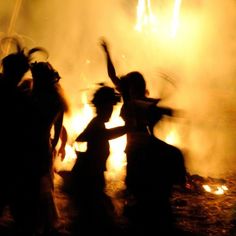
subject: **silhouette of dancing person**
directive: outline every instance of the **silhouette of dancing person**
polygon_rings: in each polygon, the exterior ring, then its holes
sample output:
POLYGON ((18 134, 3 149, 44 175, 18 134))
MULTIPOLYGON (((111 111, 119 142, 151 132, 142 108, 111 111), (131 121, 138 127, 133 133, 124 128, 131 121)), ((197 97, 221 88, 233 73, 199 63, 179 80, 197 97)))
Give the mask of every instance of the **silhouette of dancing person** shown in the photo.
POLYGON ((1 65, 2 71, 0 75, 0 99, 1 115, 0 119, 1 131, 0 141, 1 153, 0 188, 1 188, 0 197, 0 211, 2 215, 7 204, 14 219, 19 226, 21 217, 19 211, 19 207, 20 203, 18 198, 21 192, 20 185, 22 178, 21 172, 24 143, 24 138, 23 134, 25 113, 26 109, 27 97, 25 93, 20 90, 18 86, 25 74, 29 69, 29 60, 28 56, 24 51, 18 40, 11 38, 7 38, 8 40, 12 40, 16 48, 16 52, 11 53, 3 58, 1 61, 1 65))
POLYGON ((124 134, 127 129, 123 126, 107 129, 104 124, 108 122, 112 114, 114 105, 118 103, 121 97, 115 92, 113 88, 106 86, 102 86, 97 89, 93 96, 92 103, 96 109, 96 116, 92 119, 84 130, 75 140, 79 142, 87 142, 87 150, 82 156, 78 155, 77 162, 72 170, 74 186, 76 194, 75 199, 79 206, 78 207, 82 215, 80 220, 82 228, 82 232, 86 234, 99 232, 106 235, 109 235, 112 225, 112 221, 109 209, 109 207, 112 213, 112 204, 105 192, 105 180, 104 173, 106 170, 106 161, 110 154, 109 147, 109 140, 114 139, 124 134))
POLYGON ((140 72, 136 71, 131 72, 119 78, 116 74, 114 66, 111 59, 107 44, 105 41, 102 41, 101 45, 104 50, 106 54, 108 74, 110 78, 118 90, 121 94, 123 99, 123 105, 121 109, 121 116, 124 120, 126 125, 129 129, 127 133, 127 137, 126 154, 127 158, 126 183, 127 189, 132 193, 134 190, 134 185, 137 181, 137 171, 139 160, 139 158, 141 155, 146 138, 153 134, 153 126, 161 119, 163 115, 167 115, 172 116, 173 111, 169 108, 161 107, 157 107, 156 105, 161 99, 150 98, 146 96, 148 92, 146 88, 146 83, 143 76, 140 72))
POLYGON ((0 119, 1 129, 1 139, 0 137, 2 167, 0 173, 0 183, 1 187, 0 198, 0 204, 1 214, 2 214, 5 206, 8 205, 12 216, 15 222, 15 227, 16 233, 27 235, 32 233, 33 227, 32 210, 27 200, 30 199, 29 195, 28 165, 29 167, 28 161, 34 157, 28 155, 29 151, 28 143, 29 137, 29 125, 31 120, 29 114, 29 110, 31 110, 30 87, 24 83, 24 76, 29 70, 32 53, 39 51, 39 48, 33 48, 27 51, 20 43, 17 38, 11 37, 6 37, 1 40, 1 44, 8 40, 16 47, 16 52, 11 53, 3 58, 1 62, 2 70, 0 77, 0 101, 2 114, 0 119))
POLYGON ((61 78, 59 74, 52 66, 49 62, 33 62, 30 67, 33 80, 33 84, 31 96, 31 126, 29 131, 30 135, 29 143, 30 147, 31 160, 29 160, 29 168, 28 172, 31 178, 31 182, 32 192, 36 198, 36 206, 37 222, 36 229, 38 233, 49 234, 55 231, 58 223, 58 214, 56 205, 54 200, 53 169, 53 164, 55 149, 58 142, 62 127, 65 112, 69 112, 69 108, 59 81, 61 78), (53 137, 52 134, 52 129, 53 131, 53 137))
POLYGON ((126 155, 127 159, 126 176, 126 185, 129 193, 133 194, 137 203, 135 208, 132 209, 132 219, 135 219, 138 234, 142 235, 153 230, 163 234, 171 233, 173 220, 172 218, 170 202, 171 191, 174 184, 179 184, 184 185, 185 181, 186 173, 183 154, 179 149, 162 141, 154 136, 153 131, 154 125, 165 115, 172 116, 175 112, 170 108, 156 106, 161 99, 156 99, 147 97, 146 83, 142 74, 136 71, 131 72, 119 78, 116 74, 106 42, 102 41, 101 45, 106 55, 108 74, 117 89, 122 95, 123 101, 123 105, 121 109, 121 115, 124 120, 128 130, 127 135, 126 155))

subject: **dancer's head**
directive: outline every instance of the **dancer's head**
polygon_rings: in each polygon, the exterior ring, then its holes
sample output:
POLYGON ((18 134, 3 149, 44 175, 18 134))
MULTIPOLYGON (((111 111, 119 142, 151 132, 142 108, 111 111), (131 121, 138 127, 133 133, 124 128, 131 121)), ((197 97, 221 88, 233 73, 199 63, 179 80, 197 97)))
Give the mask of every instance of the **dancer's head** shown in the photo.
POLYGON ((7 79, 9 83, 15 84, 16 85, 20 82, 24 75, 29 69, 29 60, 28 56, 24 53, 24 51, 19 49, 17 52, 13 53, 10 54, 4 57, 1 62, 2 67, 2 71, 3 77, 7 79))
POLYGON ((122 93, 124 100, 135 99, 140 99, 145 97, 146 93, 146 84, 145 80, 143 76, 140 72, 134 71, 133 71, 121 77, 121 82, 120 89, 122 93))
POLYGON ((59 74, 52 66, 49 62, 35 62, 31 64, 31 67, 30 67, 33 79, 34 86, 41 87, 48 86, 52 85, 56 83, 60 80, 60 76, 59 74))
POLYGON ((120 96, 117 94, 113 88, 107 86, 103 86, 99 88, 98 88, 94 94, 92 101, 92 103, 96 108, 96 113, 106 122, 109 120, 112 114, 113 108, 120 100, 120 96))

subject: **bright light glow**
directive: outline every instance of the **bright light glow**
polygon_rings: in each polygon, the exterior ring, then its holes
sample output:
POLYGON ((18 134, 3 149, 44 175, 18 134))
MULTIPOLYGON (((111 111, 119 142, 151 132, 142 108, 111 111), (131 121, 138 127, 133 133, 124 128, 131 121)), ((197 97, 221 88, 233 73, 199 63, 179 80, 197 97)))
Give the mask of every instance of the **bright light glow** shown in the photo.
POLYGON ((181 4, 181 0, 175 0, 173 14, 172 27, 171 32, 171 36, 174 37, 176 36, 176 33, 179 26, 179 16, 181 4))
POLYGON ((202 186, 206 192, 212 193, 216 195, 221 195, 225 193, 227 190, 228 192, 228 190, 227 186, 223 185, 219 186, 211 186, 211 187, 208 185, 202 185, 202 186))
POLYGON ((203 189, 204 188, 206 192, 211 192, 211 189, 209 185, 203 185, 203 189))
POLYGON ((175 130, 171 130, 167 135, 165 139, 165 142, 171 145, 176 145, 178 142, 177 134, 175 130))
POLYGON ((229 190, 228 189, 228 187, 224 185, 222 185, 221 188, 225 191, 229 190))
MULTIPOLYGON (((67 130, 68 135, 72 133, 72 136, 77 135, 84 129, 93 116, 93 111, 92 107, 88 104, 88 101, 87 94, 84 92, 81 99, 82 100, 83 108, 73 115, 65 125, 67 130)), ((67 143, 65 149, 66 153, 65 157, 63 161, 61 161, 60 156, 56 157, 55 164, 57 170, 70 170, 72 169, 77 157, 76 152, 77 151, 86 151, 87 145, 87 143, 81 142, 74 142, 70 143, 70 140, 67 140, 67 143)))
POLYGON ((224 194, 224 190, 220 187, 217 187, 217 190, 214 191, 214 194, 219 195, 224 194))
MULTIPOLYGON (((107 161, 107 167, 106 178, 113 178, 113 179, 117 178, 117 175, 124 175, 124 171, 126 163, 126 157, 124 151, 126 144, 126 134, 116 139, 109 141, 110 147, 110 155, 107 161)), ((76 131, 77 135, 83 130, 95 114, 93 109, 88 103, 86 93, 82 94, 83 108, 75 115, 68 121, 67 129, 68 133, 72 133, 76 131)), ((60 160, 60 156, 56 158, 56 170, 70 170, 72 169, 77 157, 76 152, 82 151, 82 152, 86 151, 87 147, 87 142, 74 142, 74 143, 66 145, 66 155, 63 161, 60 160)), ((112 116, 109 122, 105 124, 106 128, 110 128, 118 126, 124 125, 124 121, 119 117, 120 107, 118 104, 114 109, 112 116)))
MULTIPOLYGON (((22 4, 22 0, 16 0, 13 11, 10 22, 8 29, 7 35, 10 36, 12 36, 17 20, 18 15, 22 4)), ((9 42, 6 46, 6 49, 4 53, 7 55, 9 52, 10 48, 10 44, 9 42)))
POLYGON ((140 0, 138 1, 137 10, 137 22, 135 28, 136 30, 140 32, 145 28, 150 30, 151 31, 156 31, 157 27, 157 20, 155 16, 152 12, 151 5, 151 1, 149 0, 140 0))
POLYGON ((61 155, 57 155, 55 158, 54 163, 54 167, 56 170, 57 171, 70 171, 73 167, 77 158, 76 152, 74 147, 69 145, 70 144, 66 144, 65 149, 66 154, 65 155, 64 159, 62 161, 61 155))
POLYGON ((67 144, 66 145, 65 149, 66 153, 64 160, 63 159, 62 163, 68 165, 73 165, 77 157, 75 151, 74 147, 67 144))
POLYGON ((178 28, 179 28, 180 20, 179 20, 181 4, 182 0, 174 0, 173 11, 173 12, 170 16, 168 15, 167 19, 160 11, 158 14, 158 20, 162 19, 160 23, 157 19, 157 17, 153 12, 150 0, 139 0, 137 6, 137 21, 135 27, 135 29, 139 32, 157 32, 158 30, 158 35, 163 35, 166 31, 173 38, 176 36, 178 28))
MULTIPOLYGON (((106 178, 113 178, 113 179, 117 177, 117 175, 124 174, 124 170, 126 165, 126 156, 124 152, 127 140, 125 135, 124 135, 120 137, 109 141, 110 147, 110 155, 107 162, 107 167, 108 171, 106 174, 106 178)), ((120 109, 120 105, 116 105, 113 114, 109 122, 107 123, 106 124, 106 128, 110 128, 124 125, 124 121, 123 120, 119 115, 120 109)))

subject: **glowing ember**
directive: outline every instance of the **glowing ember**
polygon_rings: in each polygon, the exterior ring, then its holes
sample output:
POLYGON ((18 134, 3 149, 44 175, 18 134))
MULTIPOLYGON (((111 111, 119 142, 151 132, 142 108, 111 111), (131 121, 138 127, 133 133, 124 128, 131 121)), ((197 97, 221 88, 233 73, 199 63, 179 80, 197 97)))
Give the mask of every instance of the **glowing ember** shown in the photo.
POLYGON ((206 190, 204 191, 211 192, 211 189, 209 185, 203 185, 203 188, 206 190))
POLYGON ((212 186, 206 185, 202 185, 202 186, 206 192, 212 193, 216 195, 221 195, 225 193, 228 189, 227 186, 223 185, 219 186, 212 186))

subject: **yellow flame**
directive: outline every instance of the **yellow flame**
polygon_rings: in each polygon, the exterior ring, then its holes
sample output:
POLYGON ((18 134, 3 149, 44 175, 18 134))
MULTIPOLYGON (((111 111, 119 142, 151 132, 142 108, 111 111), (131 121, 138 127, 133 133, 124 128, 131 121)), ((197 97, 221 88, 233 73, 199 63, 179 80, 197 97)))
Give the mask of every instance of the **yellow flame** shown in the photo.
MULTIPOLYGON (((124 135, 120 137, 109 141, 110 147, 110 155, 107 162, 107 167, 108 171, 106 174, 106 178, 115 178, 118 176, 116 175, 124 174, 124 170, 126 165, 126 156, 124 150, 125 150, 126 142, 127 142, 126 135, 124 135)), ((106 128, 110 128, 118 126, 124 125, 124 121, 123 120, 119 115, 120 109, 120 105, 116 105, 114 109, 113 115, 108 123, 106 123, 106 128)))
POLYGON ((76 158, 77 158, 74 147, 69 145, 70 144, 66 144, 66 145, 65 149, 66 153, 64 160, 61 162, 67 164, 73 163, 72 164, 74 163, 76 158))
POLYGON ((176 33, 179 26, 179 17, 181 4, 181 0, 175 0, 173 12, 172 27, 171 32, 171 36, 174 37, 176 36, 176 33))
POLYGON ((152 13, 151 2, 150 0, 140 0, 138 1, 137 10, 137 22, 135 28, 136 30, 140 32, 142 31, 144 27, 150 29, 152 30, 150 31, 156 31, 157 25, 157 20, 154 14, 152 13))
POLYGON ((69 118, 68 122, 66 123, 66 127, 68 131, 68 133, 72 134, 72 136, 76 135, 81 132, 92 118, 94 114, 94 112, 93 108, 89 105, 88 101, 87 94, 86 92, 83 92, 81 96, 81 98, 83 106, 80 110, 76 111, 76 112, 73 116, 69 118))
POLYGON ((74 142, 74 140, 78 134, 79 133, 83 130, 93 116, 93 111, 92 107, 88 104, 88 101, 86 92, 83 92, 81 98, 83 106, 81 110, 80 110, 69 119, 65 126, 66 126, 67 131, 73 139, 73 141, 67 140, 67 145, 66 143, 65 150, 66 154, 64 160, 62 161, 60 156, 55 157, 55 166, 58 171, 61 170, 67 170, 67 171, 72 169, 77 157, 76 152, 77 151, 86 151, 87 145, 86 147, 86 143, 82 142, 80 143, 74 142))
POLYGON ((168 37, 175 38, 176 35, 180 24, 180 12, 182 1, 180 0, 174 0, 173 3, 173 7, 171 7, 171 14, 166 14, 162 11, 158 11, 158 16, 156 16, 153 12, 151 4, 151 0, 139 0, 137 6, 137 12, 135 29, 139 32, 143 32, 147 33, 151 32, 155 33, 158 32, 158 35, 165 38, 168 37))
POLYGON ((57 171, 65 170, 66 171, 70 171, 73 167, 77 158, 76 152, 74 147, 68 144, 66 144, 65 149, 65 153, 66 153, 64 158, 63 161, 61 157, 58 153, 57 156, 55 158, 54 163, 54 167, 56 170, 57 171))

